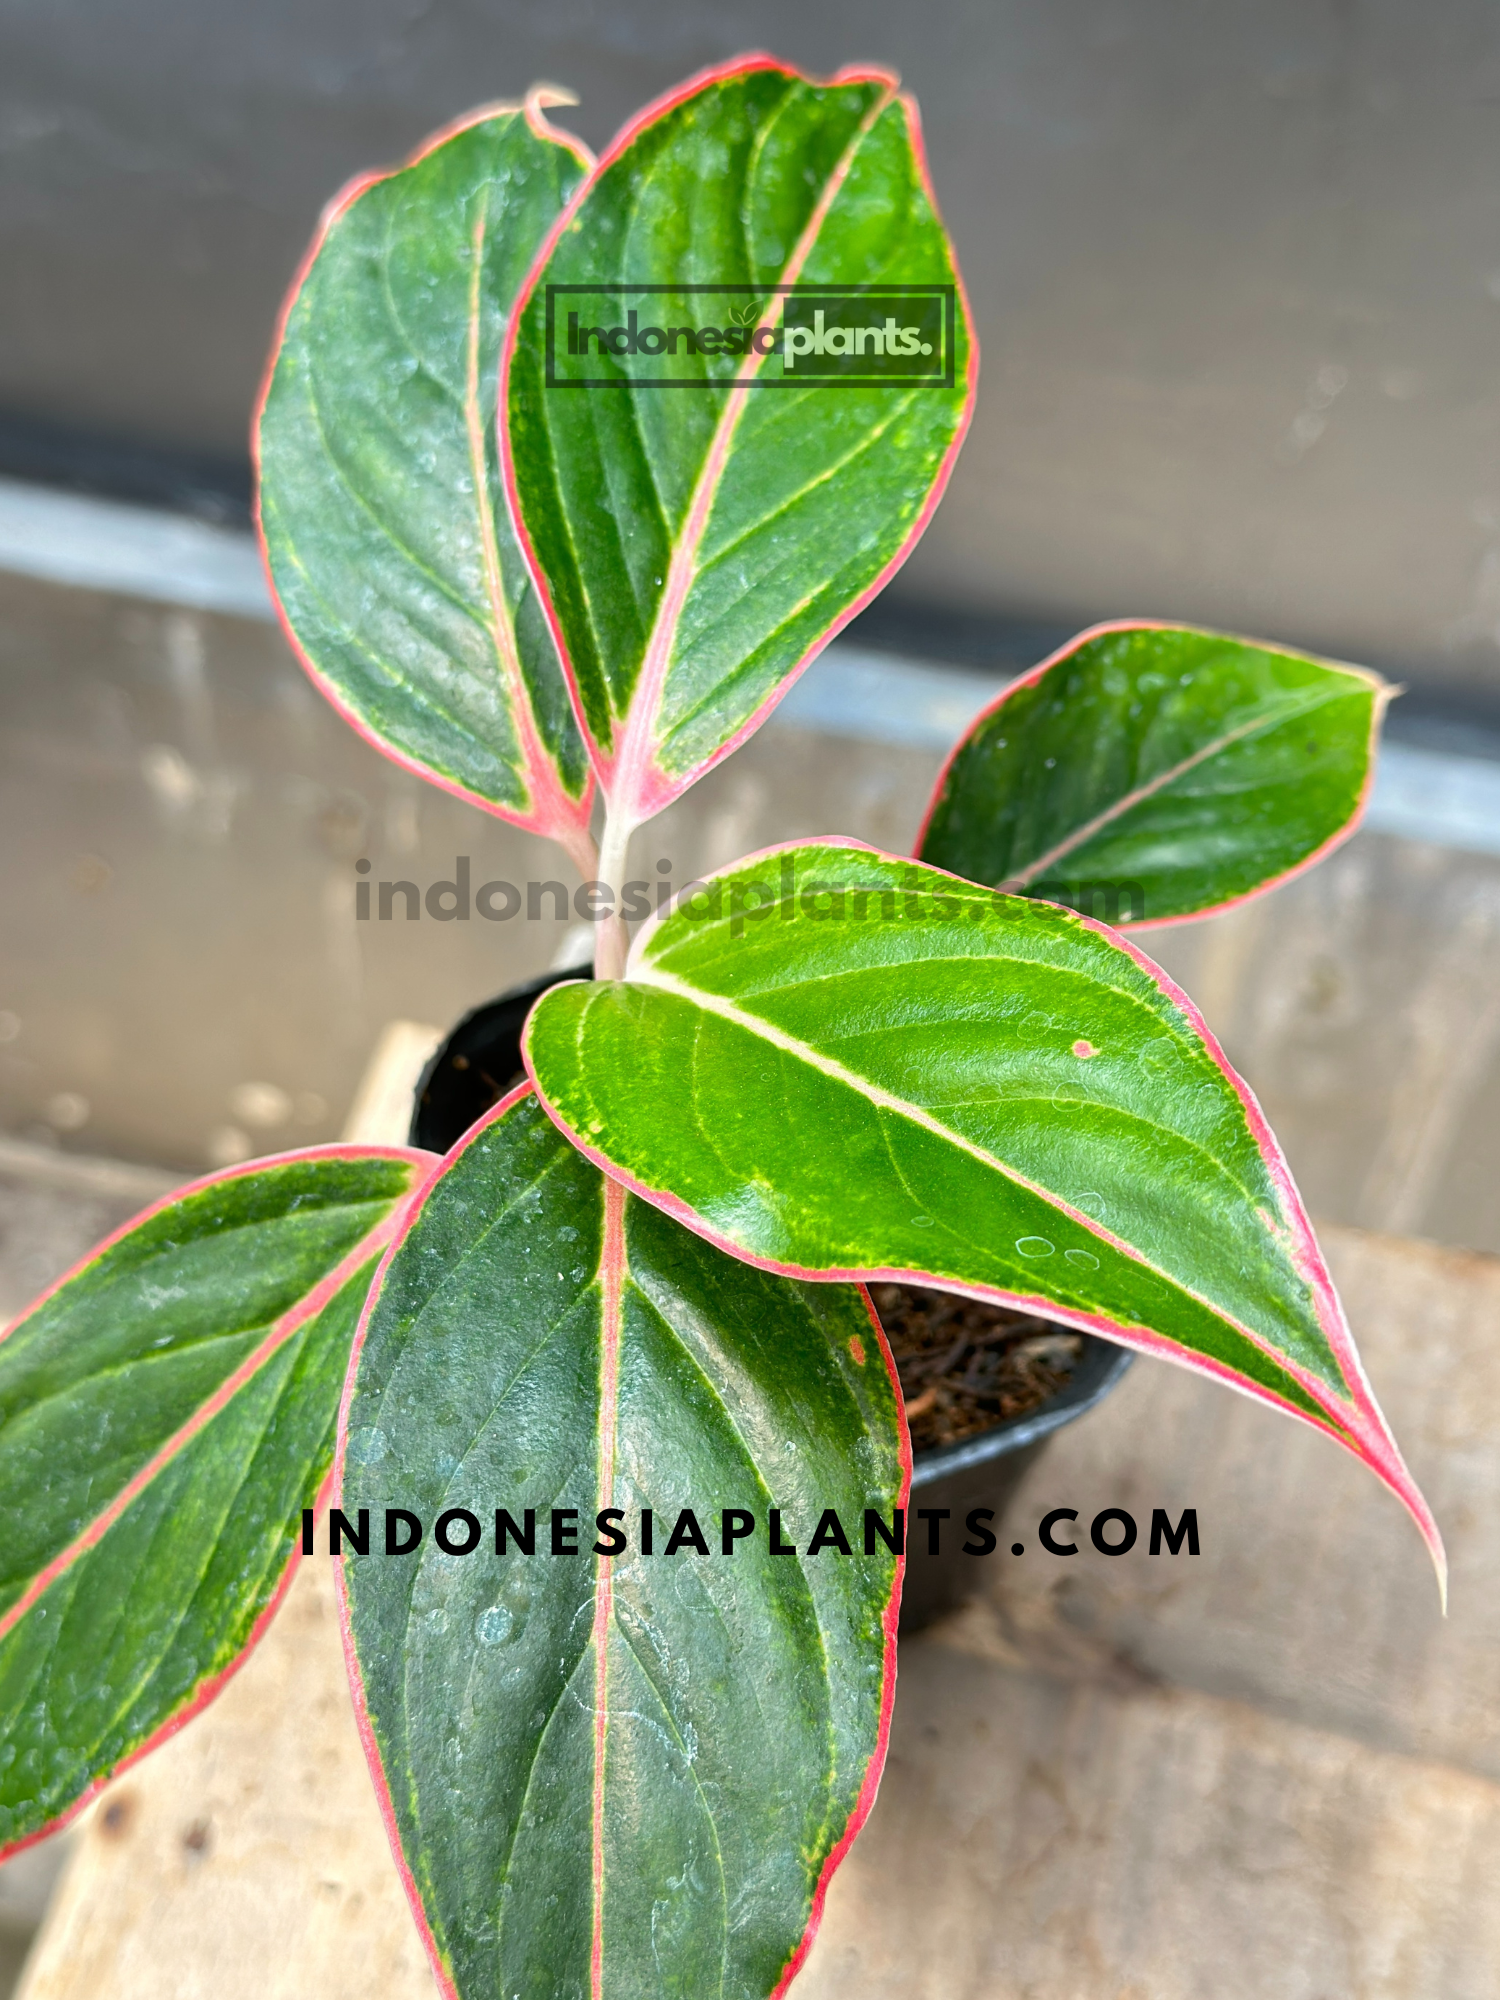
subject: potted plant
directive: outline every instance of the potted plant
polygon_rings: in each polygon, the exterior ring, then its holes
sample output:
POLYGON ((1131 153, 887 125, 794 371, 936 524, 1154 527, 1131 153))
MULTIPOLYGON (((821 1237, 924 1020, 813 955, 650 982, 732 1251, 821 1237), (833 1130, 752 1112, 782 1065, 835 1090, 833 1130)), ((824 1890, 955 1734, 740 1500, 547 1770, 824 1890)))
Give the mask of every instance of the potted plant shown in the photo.
POLYGON ((357 182, 330 210, 291 293, 258 417, 261 533, 289 636, 322 689, 378 748, 463 798, 565 846, 599 925, 595 977, 547 985, 524 1019, 524 1076, 447 1149, 330 1146, 232 1168, 159 1203, 52 1288, 1 1341, 0 1837, 12 1847, 42 1834, 210 1698, 266 1625, 329 1494, 352 1688, 395 1854, 443 1990, 462 1995, 783 1991, 805 1956, 829 1880, 873 1802, 891 1710, 902 1568, 928 1560, 905 1521, 913 1463, 895 1366, 867 1284, 973 1301, 1189 1365, 1321 1429, 1368 1463, 1410 1510, 1441 1568, 1441 1541, 1370 1392, 1295 1186, 1258 1108, 1191 1004, 1126 932, 1224 907, 1309 864, 1358 819, 1386 689, 1362 671, 1174 626, 1101 627, 1010 688, 955 749, 913 859, 834 837, 774 849, 709 874, 660 911, 628 867, 630 834, 756 728, 800 669, 897 568, 936 505, 970 414, 977 362, 961 286, 929 189, 914 108, 885 73, 851 69, 822 84, 756 56, 695 79, 633 120, 598 163, 545 119, 557 92, 473 113, 395 172, 357 182))

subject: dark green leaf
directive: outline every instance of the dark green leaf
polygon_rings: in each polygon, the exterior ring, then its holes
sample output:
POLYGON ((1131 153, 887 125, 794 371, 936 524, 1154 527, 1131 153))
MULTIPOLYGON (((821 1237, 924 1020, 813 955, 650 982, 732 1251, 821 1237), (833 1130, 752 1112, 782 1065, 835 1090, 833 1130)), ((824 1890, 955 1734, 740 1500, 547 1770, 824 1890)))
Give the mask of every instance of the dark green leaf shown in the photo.
POLYGON ((375 1260, 428 1155, 342 1146, 255 1164, 183 1192, 141 1216, 53 1289, 0 1339, 0 1848, 33 1837, 210 1697, 253 1640, 289 1578, 303 1509, 313 1505, 330 1469, 339 1397, 354 1330, 375 1260))
POLYGON ((1391 690, 1370 672, 1180 626, 1119 625, 1084 634, 1063 652, 1014 683, 970 729, 939 781, 919 845, 921 859, 974 881, 1057 901, 1117 924, 1162 923, 1224 907, 1305 868, 1354 829, 1369 793, 1380 717, 1391 690))
MULTIPOLYGON (((821 85, 763 58, 749 58, 644 112, 603 158, 519 305, 507 380, 503 449, 520 519, 548 594, 613 815, 629 826, 657 811, 761 722, 800 668, 905 557, 935 504, 967 420, 976 363, 960 290, 952 328, 952 383, 782 385, 779 356, 694 361, 702 387, 553 387, 547 382, 547 288, 559 285, 736 286, 779 325, 789 284, 957 286, 957 272, 927 184, 913 106, 884 72, 851 72, 821 85)), ((727 325, 735 294, 702 301, 686 292, 678 300, 640 298, 646 317, 710 312, 727 325)))
POLYGON ((508 312, 536 250, 588 163, 583 149, 545 124, 540 107, 556 95, 534 93, 526 107, 491 107, 435 138, 402 170, 354 184, 326 216, 288 308, 258 424, 260 520, 273 582, 293 640, 320 686, 376 746, 473 802, 585 854, 591 780, 555 651, 518 548, 499 479, 495 425, 496 370, 508 312))
POLYGON ((373 1301, 352 1379, 341 1474, 343 1508, 406 1508, 425 1529, 417 1553, 344 1558, 342 1580, 362 1691, 399 1847, 426 1916, 436 1962, 464 2000, 653 1993, 766 2000, 809 1928, 832 1857, 869 1805, 880 1764, 893 1672, 895 1557, 863 1555, 863 1511, 904 1502, 903 1436, 885 1346, 857 1289, 796 1284, 739 1266, 605 1179, 562 1139, 527 1093, 479 1128, 415 1211, 373 1301), (769 1508, 780 1507, 784 1537, 804 1552, 823 1508, 837 1509, 856 1553, 770 1554, 769 1508), (536 1554, 495 1554, 495 1509, 536 1513, 536 1554), (462 1507, 480 1523, 480 1546, 461 1556, 434 1547, 438 1516, 462 1507), (596 1514, 621 1507, 628 1552, 596 1558, 596 1514), (712 1553, 665 1552, 682 1508, 692 1508, 712 1553), (579 1552, 551 1554, 551 1509, 576 1509, 579 1552), (756 1531, 723 1555, 720 1513, 730 1507, 754 1514, 756 1531), (641 1509, 654 1510, 655 1553, 641 1553, 641 1509))
POLYGON ((526 1060, 547 1108, 574 1140, 636 1189, 734 1253, 801 1277, 898 1275, 1020 1304, 1206 1371, 1329 1430, 1392 1485, 1437 1547, 1436 1532, 1366 1385, 1348 1328, 1285 1162, 1258 1108, 1185 995, 1118 934, 1051 904, 1004 896, 851 843, 781 849, 737 864, 636 937, 626 983, 568 983, 542 995, 526 1028, 526 1060))

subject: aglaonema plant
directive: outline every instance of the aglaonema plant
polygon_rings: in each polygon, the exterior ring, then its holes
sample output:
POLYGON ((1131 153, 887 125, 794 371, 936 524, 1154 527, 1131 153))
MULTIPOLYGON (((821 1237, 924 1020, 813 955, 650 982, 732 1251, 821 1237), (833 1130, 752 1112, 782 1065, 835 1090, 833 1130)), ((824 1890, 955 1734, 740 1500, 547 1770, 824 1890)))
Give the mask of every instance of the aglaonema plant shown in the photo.
POLYGON ((929 186, 915 108, 886 73, 851 69, 822 84, 758 56, 699 77, 640 115, 597 162, 545 118, 557 92, 480 110, 330 208, 291 293, 257 418, 261 535, 287 635, 317 683, 378 749, 484 810, 563 844, 601 917, 594 977, 545 992, 525 1031, 528 1076, 442 1159, 402 1149, 322 1148, 218 1175, 142 1217, 55 1287, 0 1343, 0 1499, 8 1526, 0 1633, 0 1833, 11 1846, 44 1832, 208 1697, 266 1624, 330 1478, 341 1514, 395 1527, 338 1566, 352 1690, 396 1857, 443 1991, 462 1996, 781 1993, 805 1957, 829 1878, 873 1802, 890 1718, 910 1448, 890 1353, 864 1283, 892 1277, 1023 1307, 1200 1371, 1320 1430, 1366 1462, 1407 1506, 1441 1567, 1440 1538, 1372 1396, 1300 1198, 1263 1115, 1192 1004, 1125 932, 1221 910, 1307 866, 1353 829, 1367 795, 1386 688, 1362 670, 1174 625, 1099 627, 1006 690, 955 748, 911 858, 833 836, 772 849, 705 876, 629 937, 630 835, 742 742, 907 555, 939 499, 972 409, 978 361, 961 284, 929 186))

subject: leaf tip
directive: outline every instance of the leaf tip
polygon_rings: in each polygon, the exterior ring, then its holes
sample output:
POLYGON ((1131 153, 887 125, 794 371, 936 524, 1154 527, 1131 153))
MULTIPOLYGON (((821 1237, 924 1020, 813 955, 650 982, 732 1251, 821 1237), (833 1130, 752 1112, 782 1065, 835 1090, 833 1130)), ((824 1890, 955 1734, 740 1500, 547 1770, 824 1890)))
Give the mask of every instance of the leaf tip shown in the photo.
POLYGON ((1440 1614, 1445 1620, 1448 1615, 1449 1573, 1447 1556, 1442 1534, 1421 1496, 1416 1494, 1421 1506, 1421 1515, 1415 1517, 1432 1562, 1439 1594, 1440 1614))
POLYGON ((1368 1437, 1356 1446, 1357 1453, 1399 1500, 1418 1529, 1432 1563, 1439 1594, 1441 1616, 1448 1615, 1448 1562, 1442 1534, 1424 1495, 1396 1449, 1387 1427, 1376 1411, 1379 1433, 1379 1448, 1372 1452, 1368 1437))
POLYGON ((525 102, 528 110, 539 115, 547 109, 565 106, 576 106, 580 101, 578 94, 567 87, 540 81, 531 86, 527 92, 525 102))
POLYGON ((563 145, 570 149, 587 169, 592 170, 596 163, 593 151, 574 135, 554 126, 545 115, 549 109, 578 105, 579 96, 567 87, 539 80, 526 91, 523 105, 524 115, 528 126, 537 137, 563 145))

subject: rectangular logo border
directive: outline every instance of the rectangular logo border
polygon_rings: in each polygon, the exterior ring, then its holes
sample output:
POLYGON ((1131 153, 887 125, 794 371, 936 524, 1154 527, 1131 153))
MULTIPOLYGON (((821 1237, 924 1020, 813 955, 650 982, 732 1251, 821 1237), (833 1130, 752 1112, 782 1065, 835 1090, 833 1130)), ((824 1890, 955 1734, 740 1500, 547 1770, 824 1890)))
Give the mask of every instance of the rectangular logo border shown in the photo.
POLYGON ((723 390, 738 386, 753 388, 953 388, 956 384, 956 284, 893 282, 855 285, 811 283, 760 285, 744 284, 546 284, 545 289, 545 387, 560 388, 723 390), (631 376, 558 378, 554 367, 555 299, 563 295, 613 295, 636 297, 667 293, 673 296, 738 294, 757 297, 769 294, 836 297, 906 295, 943 298, 947 366, 942 376, 810 376, 799 380, 786 376, 767 378, 763 371, 744 383, 734 376, 700 380, 655 380, 631 376))

